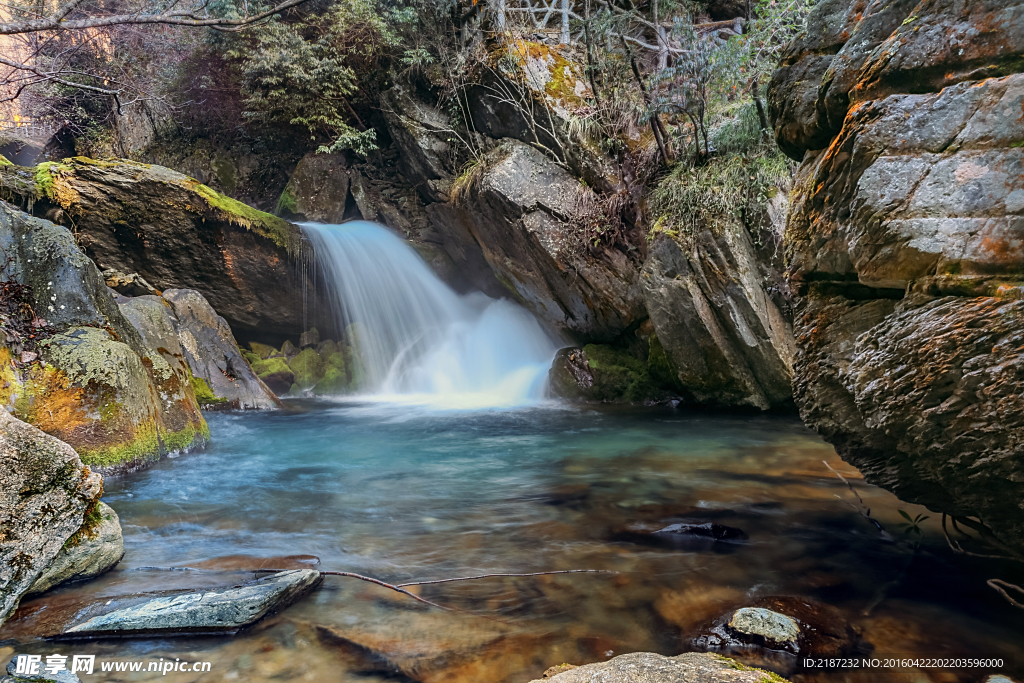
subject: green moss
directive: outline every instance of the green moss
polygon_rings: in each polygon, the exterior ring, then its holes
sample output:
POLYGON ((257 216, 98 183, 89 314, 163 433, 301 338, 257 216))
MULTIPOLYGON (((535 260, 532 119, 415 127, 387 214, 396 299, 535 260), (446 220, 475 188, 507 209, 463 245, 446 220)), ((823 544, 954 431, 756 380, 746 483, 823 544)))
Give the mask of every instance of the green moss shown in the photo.
POLYGON ((192 447, 199 441, 204 441, 209 439, 209 429, 204 419, 201 424, 200 429, 196 429, 193 425, 189 425, 183 429, 176 432, 165 432, 160 435, 164 446, 168 452, 183 451, 192 447))
POLYGON ((292 194, 289 187, 286 187, 280 196, 274 212, 279 216, 286 213, 297 213, 297 203, 295 198, 292 194))
POLYGON ((255 209, 241 202, 226 196, 213 190, 207 186, 196 182, 192 189, 205 199, 210 206, 226 214, 230 222, 243 226, 261 236, 272 240, 279 246, 292 252, 292 229, 289 223, 281 218, 255 209))
POLYGON ((1022 141, 1015 141, 1011 143, 1010 143, 1009 147, 1012 148, 1020 148, 1024 147, 1024 140, 1020 140, 1022 141))
POLYGON ((743 671, 751 671, 763 674, 763 680, 767 683, 790 683, 786 679, 772 672, 766 670, 748 666, 741 663, 733 659, 720 655, 712 653, 712 656, 724 663, 734 670, 743 671))
POLYGON ((84 514, 82 526, 70 537, 63 544, 63 548, 70 548, 78 546, 83 541, 92 538, 96 535, 97 529, 104 519, 100 507, 99 500, 95 500, 89 505, 84 514))
POLYGON ((124 465, 135 462, 154 461, 160 458, 160 441, 155 423, 151 420, 143 424, 138 425, 130 439, 121 443, 101 446, 96 448, 80 447, 78 450, 82 460, 85 464, 96 467, 107 467, 124 465))
POLYGON ((221 186, 229 193, 234 193, 237 185, 236 172, 234 164, 229 159, 215 159, 210 163, 213 169, 221 186))
POLYGON ((336 352, 327 357, 323 375, 314 388, 314 392, 319 395, 343 393, 349 389, 349 377, 346 366, 345 354, 341 352, 336 352))
POLYGON ((260 356, 250 351, 242 351, 242 355, 249 364, 251 365, 261 360, 260 356))
POLYGON ((14 164, 8 160, 5 156, 1 155, 0 156, 0 167, 5 166, 11 166, 14 164))
POLYGON ((324 375, 324 361, 312 347, 303 350, 290 361, 288 365, 294 374, 294 381, 303 390, 313 388, 324 375))
POLYGON ((257 342, 250 342, 249 346, 253 353, 258 356, 259 359, 266 359, 271 357, 277 350, 275 347, 257 342))
POLYGON ((223 403, 227 402, 227 399, 217 396, 212 390, 206 381, 200 377, 192 376, 191 380, 191 384, 197 400, 201 406, 223 403))
POLYGON ((646 363, 619 349, 606 345, 591 344, 583 347, 595 379, 595 399, 607 401, 641 401, 657 397, 663 393, 652 379, 646 363))
POLYGON ((36 167, 34 175, 37 193, 39 196, 54 199, 55 194, 54 177, 54 172, 70 170, 68 166, 55 162, 47 162, 39 163, 36 167))

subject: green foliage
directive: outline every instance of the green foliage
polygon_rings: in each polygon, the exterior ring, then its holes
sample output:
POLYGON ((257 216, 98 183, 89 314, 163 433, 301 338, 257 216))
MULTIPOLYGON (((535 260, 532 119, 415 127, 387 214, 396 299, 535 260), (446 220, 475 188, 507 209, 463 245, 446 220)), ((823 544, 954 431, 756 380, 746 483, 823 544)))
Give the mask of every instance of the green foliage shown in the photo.
POLYGON ((912 517, 905 511, 899 508, 898 513, 908 522, 902 526, 905 526, 904 533, 908 535, 913 535, 922 536, 923 534, 921 527, 921 524, 930 517, 922 513, 912 517))
POLYGON ((679 163, 659 183, 651 193, 649 199, 649 210, 653 220, 652 234, 662 231, 673 236, 691 235, 705 229, 718 230, 726 220, 743 220, 746 213, 766 204, 779 187, 787 182, 793 170, 793 163, 777 150, 773 143, 763 142, 754 148, 713 160, 702 166, 693 167, 679 163))
POLYGON ((319 14, 309 14, 294 22, 273 21, 235 41, 225 53, 239 68, 246 120, 268 124, 285 123, 305 128, 314 140, 323 141, 317 151, 327 153, 350 149, 363 156, 376 148, 375 130, 363 126, 349 99, 361 91, 361 79, 366 79, 378 65, 394 56, 401 43, 397 28, 416 19, 408 8, 385 8, 370 0, 349 0, 332 4, 319 14))

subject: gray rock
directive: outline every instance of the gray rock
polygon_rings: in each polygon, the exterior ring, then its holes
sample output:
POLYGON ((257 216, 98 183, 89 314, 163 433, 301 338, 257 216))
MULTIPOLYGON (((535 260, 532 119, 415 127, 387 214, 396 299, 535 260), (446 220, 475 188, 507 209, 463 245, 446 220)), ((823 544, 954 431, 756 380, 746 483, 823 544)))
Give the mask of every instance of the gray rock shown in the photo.
MULTIPOLYGON (((41 673, 34 674, 16 673, 17 667, 17 655, 7 664, 6 671, 11 678, 4 677, 0 679, 0 683, 19 683, 22 681, 44 681, 60 683, 82 683, 78 675, 73 673, 67 669, 62 670, 55 673, 45 673, 44 666, 40 666, 41 673)), ((45 665, 45 657, 41 664, 45 665)))
POLYGON ((255 622, 273 610, 281 609, 311 590, 323 580, 316 570, 306 569, 286 571, 245 584, 227 589, 156 598, 136 606, 113 611, 90 619, 67 630, 63 637, 74 638, 108 636, 126 637, 207 633, 233 633, 255 622))
POLYGON ((1024 543, 1024 418, 1016 407, 1024 390, 1021 344, 1024 327, 1020 282, 1024 281, 1024 66, 1024 18, 1016 0, 966 4, 827 0, 814 6, 807 31, 796 40, 773 78, 768 100, 778 141, 786 153, 801 161, 786 230, 786 255, 795 301, 794 399, 804 420, 872 482, 938 512, 979 519, 1009 548, 1024 543))
POLYGON ((204 297, 196 290, 170 289, 164 291, 163 298, 173 309, 174 326, 184 358, 195 377, 202 378, 216 396, 225 400, 232 408, 247 409, 274 409, 280 407, 281 403, 269 388, 258 378, 242 355, 230 328, 224 318, 218 315, 204 297))
POLYGON ((725 221, 718 236, 707 230, 691 238, 685 248, 664 234, 655 239, 640 277, 646 307, 658 338, 672 362, 680 385, 697 403, 756 407, 764 410, 790 402, 793 352, 792 327, 786 302, 780 292, 783 280, 780 266, 767 255, 759 255, 745 227, 725 221))
POLYGON ((113 568, 124 556, 124 546, 121 528, 117 514, 103 502, 99 502, 97 512, 101 522, 86 533, 82 531, 60 550, 58 554, 25 594, 32 595, 44 592, 65 582, 84 580, 98 576, 113 568))
POLYGON ((571 669, 545 679, 532 681, 531 683, 766 683, 784 681, 779 676, 761 670, 752 669, 726 657, 708 653, 688 653, 669 658, 658 654, 641 652, 621 655, 604 662, 589 664, 571 669))
POLYGON ((86 510, 102 493, 102 478, 83 465, 77 454, 70 446, 15 418, 4 410, 0 410, 0 624, 17 608, 21 598, 59 553, 64 543, 82 526, 86 510))
POLYGON ((621 251, 607 250, 600 259, 590 257, 580 234, 566 223, 574 213, 580 184, 574 176, 530 146, 507 138, 482 162, 479 179, 468 188, 460 204, 432 204, 427 211, 457 265, 460 259, 455 254, 480 249, 495 275, 513 296, 547 323, 573 337, 599 342, 610 341, 646 317, 639 280, 638 263, 621 251))
POLYGON ((795 643, 800 635, 800 628, 796 621, 792 618, 767 609, 759 608, 741 608, 734 613, 728 624, 731 628, 744 634, 760 636, 769 640, 781 643, 791 642, 795 643))
POLYGON ((8 406, 16 415, 71 445, 85 463, 102 472, 134 470, 170 452, 204 445, 209 432, 190 392, 162 355, 147 345, 133 325, 125 317, 94 263, 83 254, 70 230, 14 210, 0 201, 0 247, 12 260, 6 273, 19 283, 30 286, 33 300, 26 302, 48 324, 36 336, 38 355, 47 364, 45 381, 32 380, 28 373, 39 365, 6 375, 8 406))

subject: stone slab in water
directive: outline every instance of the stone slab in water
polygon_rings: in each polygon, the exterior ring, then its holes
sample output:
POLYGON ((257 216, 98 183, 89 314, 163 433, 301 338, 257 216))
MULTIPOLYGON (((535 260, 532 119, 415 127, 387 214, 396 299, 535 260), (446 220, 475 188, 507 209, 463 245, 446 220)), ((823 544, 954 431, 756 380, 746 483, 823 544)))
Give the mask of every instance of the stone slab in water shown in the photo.
POLYGON ((67 638, 92 637, 133 637, 137 636, 215 633, 233 633, 255 622, 273 610, 283 608, 309 591, 321 582, 322 577, 316 570, 304 569, 283 572, 246 584, 221 590, 191 593, 157 598, 141 604, 94 617, 67 630, 63 635, 67 638))
POLYGON ((641 652, 617 656, 607 661, 576 667, 540 681, 536 680, 530 683, 752 683, 763 683, 785 681, 781 677, 764 671, 747 668, 731 659, 708 653, 688 653, 673 657, 666 657, 658 654, 641 652))

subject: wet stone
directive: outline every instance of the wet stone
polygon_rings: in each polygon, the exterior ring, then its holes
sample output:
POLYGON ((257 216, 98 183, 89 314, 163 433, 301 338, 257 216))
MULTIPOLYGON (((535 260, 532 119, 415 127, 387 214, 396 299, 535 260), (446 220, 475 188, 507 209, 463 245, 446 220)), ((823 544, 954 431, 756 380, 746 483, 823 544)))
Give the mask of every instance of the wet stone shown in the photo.
POLYGON ((0 677, 0 683, 19 683, 22 681, 50 681, 58 683, 82 683, 80 678, 75 674, 66 669, 53 673, 45 673, 45 658, 42 659, 39 669, 40 673, 35 674, 17 673, 17 655, 7 664, 6 671, 8 676, 0 677))
POLYGON ((734 630, 747 635, 760 636, 768 640, 781 643, 796 642, 800 634, 800 628, 794 619, 785 615, 762 608, 741 608, 734 613, 728 625, 734 630))
POLYGON ((283 572, 261 579, 227 589, 188 593, 152 599, 140 604, 94 617, 67 630, 62 637, 66 639, 98 637, 132 637, 154 635, 233 633, 255 622, 273 610, 281 609, 308 592, 323 580, 316 570, 304 569, 283 572))

